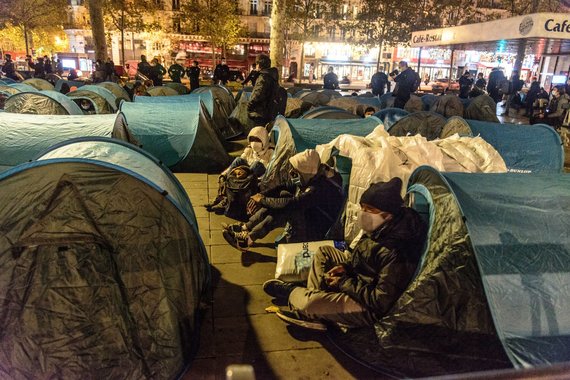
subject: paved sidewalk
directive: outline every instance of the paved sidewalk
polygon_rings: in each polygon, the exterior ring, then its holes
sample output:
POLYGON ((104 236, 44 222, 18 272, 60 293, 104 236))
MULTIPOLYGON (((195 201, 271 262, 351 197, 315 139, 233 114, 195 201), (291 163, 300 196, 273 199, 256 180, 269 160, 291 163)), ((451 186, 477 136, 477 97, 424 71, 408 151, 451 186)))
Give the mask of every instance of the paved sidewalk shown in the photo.
POLYGON ((377 374, 356 363, 332 346, 326 334, 307 332, 301 329, 288 326, 272 314, 265 312, 265 308, 272 305, 271 298, 262 291, 261 283, 273 277, 276 263, 276 253, 272 243, 281 231, 275 231, 244 255, 226 243, 221 234, 221 222, 234 222, 226 217, 208 213, 202 205, 215 198, 217 191, 217 175, 195 174, 175 174, 188 193, 196 214, 201 235, 207 248, 212 266, 212 302, 204 312, 199 351, 184 379, 225 379, 225 368, 231 364, 251 364, 254 368, 257 379, 380 379, 377 374))

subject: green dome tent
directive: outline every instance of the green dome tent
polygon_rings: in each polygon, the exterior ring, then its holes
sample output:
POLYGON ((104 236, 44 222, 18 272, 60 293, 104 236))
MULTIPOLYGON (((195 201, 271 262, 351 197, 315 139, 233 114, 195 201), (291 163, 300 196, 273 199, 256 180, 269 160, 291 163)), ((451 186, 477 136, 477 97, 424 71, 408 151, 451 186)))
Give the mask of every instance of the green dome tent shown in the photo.
POLYGON ((115 105, 118 110, 119 105, 122 100, 127 101, 131 101, 131 100, 127 91, 122 87, 118 84, 114 82, 102 82, 97 84, 97 85, 106 89, 113 93, 115 100, 116 104, 115 105))
POLYGON ((0 92, 1 92, 9 96, 10 95, 16 94, 22 92, 21 90, 15 87, 8 85, 0 84, 0 92))
POLYGON ((233 109, 237 106, 234 98, 232 94, 226 87, 219 85, 213 85, 211 86, 203 86, 196 89, 191 94, 200 94, 210 92, 215 100, 219 105, 224 114, 228 116, 232 113, 233 109))
POLYGON ((81 142, 59 146, 34 162, 22 165, 0 175, 0 195, 5 206, 0 211, 0 290, 2 300, 2 349, 0 353, 0 377, 82 378, 93 373, 102 378, 138 379, 143 378, 172 379, 182 375, 190 361, 199 337, 198 309, 209 285, 209 262, 189 205, 181 205, 174 195, 180 186, 156 161, 132 147, 111 140, 83 147, 81 142))
POLYGON ((292 97, 288 97, 287 102, 285 114, 284 116, 287 118, 298 118, 300 117, 311 108, 311 104, 307 103, 300 99, 292 97))
POLYGON ((477 120, 490 122, 499 123, 499 120, 496 114, 496 105, 494 101, 489 95, 483 94, 472 99, 469 105, 465 108, 464 115, 465 119, 477 120))
POLYGON ((434 112, 427 111, 423 111, 410 114, 400 119, 389 128, 388 131, 392 136, 405 136, 409 134, 414 135, 418 133, 430 140, 432 140, 440 137, 441 132, 446 122, 446 118, 434 112))
POLYGON ((13 95, 6 100, 4 108, 6 112, 15 113, 23 113, 43 115, 82 115, 83 113, 78 105, 77 105, 70 99, 64 95, 58 92, 45 90, 46 91, 23 92, 13 95))
POLYGON ((31 78, 27 79, 22 82, 23 84, 27 84, 31 86, 40 91, 45 90, 54 90, 54 85, 53 85, 48 81, 44 79, 38 78, 31 78))
POLYGON ((104 114, 115 113, 117 110, 116 103, 117 105, 117 100, 112 92, 101 86, 90 85, 86 85, 74 91, 69 92, 66 96, 74 101, 82 110, 86 114, 104 114), (87 107, 86 102, 92 106, 87 107))
POLYGON ((255 123, 249 118, 247 108, 251 92, 241 92, 237 105, 229 116, 228 120, 234 131, 235 130, 239 130, 243 131, 243 134, 247 135, 251 129, 255 127, 255 123))
POLYGON ((0 112, 0 171, 4 170, 29 161, 41 152, 53 145, 73 138, 89 136, 111 136, 116 116, 112 115, 49 115, 15 114, 0 112))
POLYGON ((178 96, 179 94, 176 90, 166 86, 154 86, 156 87, 151 87, 147 89, 147 94, 151 96, 178 96))
POLYGON ((447 118, 454 116, 464 117, 464 108, 463 104, 458 96, 450 94, 446 94, 448 95, 439 96, 431 106, 429 111, 435 112, 447 118))
POLYGON ((412 94, 409 99, 406 103, 404 107, 404 110, 410 113, 419 112, 424 111, 424 104, 421 98, 417 96, 412 94))
POLYGON ((353 113, 342 108, 331 106, 319 106, 321 107, 316 107, 309 110, 300 116, 300 119, 330 119, 337 120, 356 119, 360 119, 362 118, 353 113))
MULTIPOLYGON (((216 134, 202 102, 196 97, 190 97, 184 102, 159 102, 150 104, 145 102, 122 102, 113 133, 113 137, 118 138, 139 146, 159 159, 167 166, 177 171, 204 172, 219 172, 224 169, 230 164, 231 160, 216 134)), ((189 96, 181 94, 180 98, 189 96)))
POLYGON ((173 89, 178 92, 179 95, 184 95, 189 93, 189 89, 184 85, 182 83, 172 82, 166 82, 165 81, 164 86, 169 87, 173 89))
POLYGON ((350 134, 358 136, 365 136, 369 134, 377 127, 382 125, 380 120, 372 116, 367 118, 362 118, 347 120, 317 119, 287 119, 281 116, 278 116, 270 133, 270 138, 275 145, 275 151, 273 157, 268 166, 266 172, 261 181, 261 186, 267 189, 280 184, 287 178, 289 167, 288 159, 298 152, 301 152, 307 149, 314 149, 317 145, 328 143, 338 136, 344 134, 350 134))
POLYGON ((8 84, 9 86, 19 90, 21 92, 34 92, 38 91, 35 87, 28 84, 20 83, 16 82, 14 83, 8 84))
POLYGON ((570 217, 570 176, 558 174, 483 174, 439 173, 430 167, 421 167, 415 171, 408 185, 409 202, 429 221, 430 230, 424 255, 416 276, 391 310, 372 327, 332 333, 333 341, 344 351, 360 362, 379 371, 399 378, 429 376, 512 367, 520 368, 547 365, 568 360, 570 328, 570 304, 568 294, 570 287, 570 236, 566 230, 570 217))

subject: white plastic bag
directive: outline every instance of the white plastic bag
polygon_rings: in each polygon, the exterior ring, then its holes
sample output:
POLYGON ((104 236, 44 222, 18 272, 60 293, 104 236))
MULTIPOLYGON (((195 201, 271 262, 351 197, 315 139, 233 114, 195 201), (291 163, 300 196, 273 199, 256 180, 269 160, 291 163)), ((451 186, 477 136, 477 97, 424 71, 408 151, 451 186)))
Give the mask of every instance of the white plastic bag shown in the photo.
POLYGON ((306 242, 301 243, 279 244, 277 251, 277 263, 276 267, 275 278, 287 282, 299 282, 306 281, 311 267, 313 257, 320 246, 335 246, 335 242, 331 240, 326 241, 306 242))

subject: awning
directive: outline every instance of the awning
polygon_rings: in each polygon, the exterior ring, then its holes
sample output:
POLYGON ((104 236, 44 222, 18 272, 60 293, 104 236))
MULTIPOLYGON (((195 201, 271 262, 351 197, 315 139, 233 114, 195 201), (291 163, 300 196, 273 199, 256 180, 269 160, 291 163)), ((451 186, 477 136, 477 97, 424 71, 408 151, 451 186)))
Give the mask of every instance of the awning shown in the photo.
POLYGON ((416 32, 412 33, 411 47, 443 47, 461 50, 497 51, 507 53, 516 53, 520 41, 527 41, 527 54, 543 55, 548 54, 570 54, 570 15, 566 13, 538 13, 492 21, 446 28, 442 28, 416 32))

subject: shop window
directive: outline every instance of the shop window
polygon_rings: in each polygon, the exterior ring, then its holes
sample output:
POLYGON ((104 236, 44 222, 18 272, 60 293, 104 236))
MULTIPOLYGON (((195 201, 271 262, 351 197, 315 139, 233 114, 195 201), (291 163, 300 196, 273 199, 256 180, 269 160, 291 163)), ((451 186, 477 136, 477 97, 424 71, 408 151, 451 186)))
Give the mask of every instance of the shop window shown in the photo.
POLYGON ((257 15, 258 13, 258 7, 259 3, 258 0, 250 0, 250 15, 257 15))

